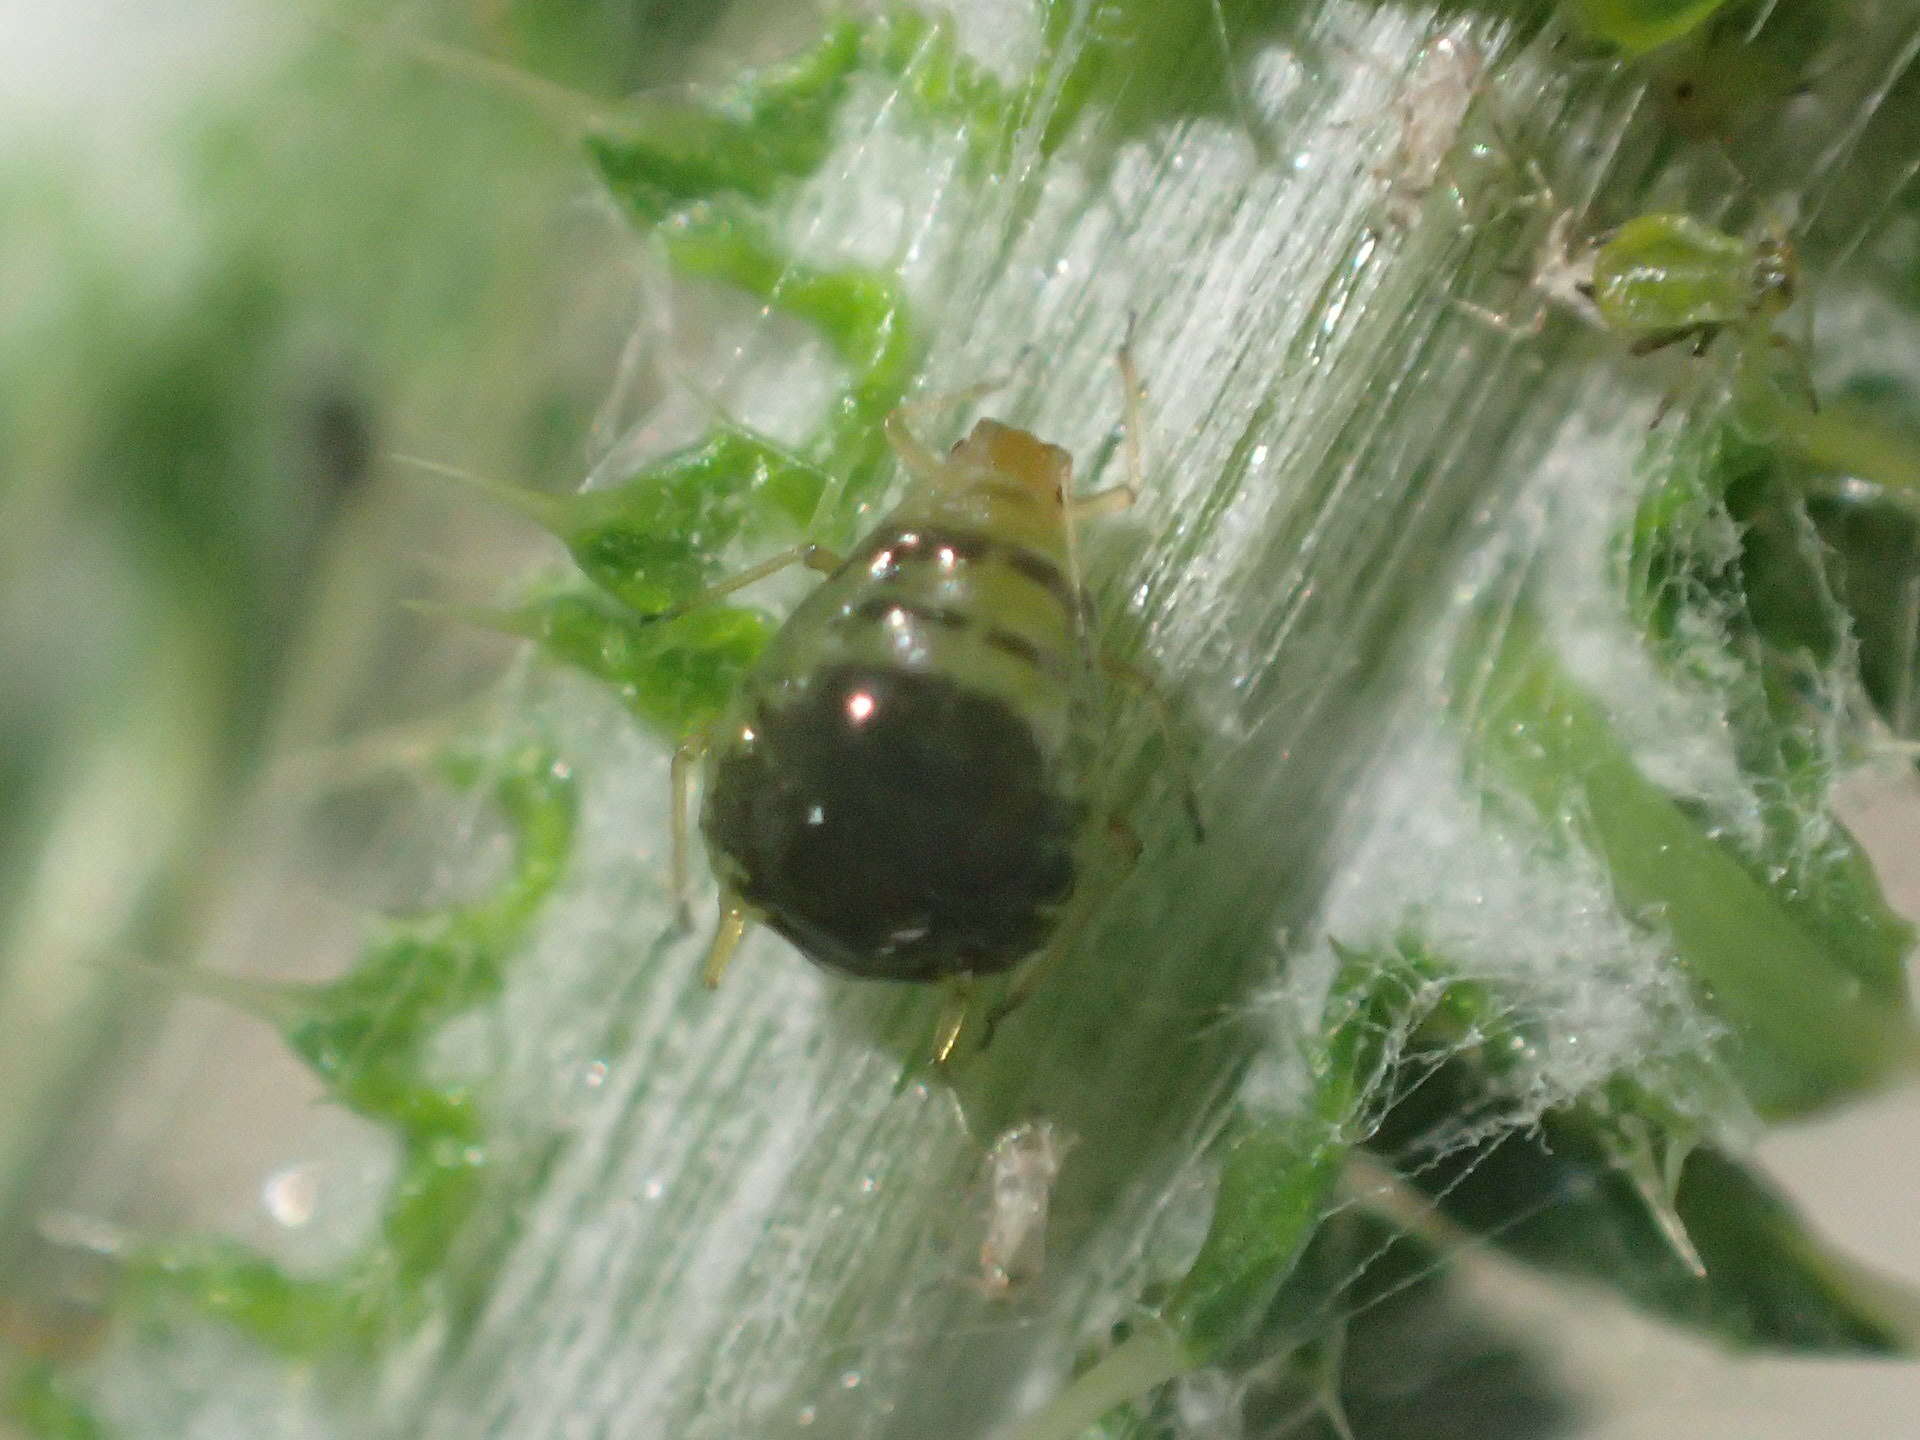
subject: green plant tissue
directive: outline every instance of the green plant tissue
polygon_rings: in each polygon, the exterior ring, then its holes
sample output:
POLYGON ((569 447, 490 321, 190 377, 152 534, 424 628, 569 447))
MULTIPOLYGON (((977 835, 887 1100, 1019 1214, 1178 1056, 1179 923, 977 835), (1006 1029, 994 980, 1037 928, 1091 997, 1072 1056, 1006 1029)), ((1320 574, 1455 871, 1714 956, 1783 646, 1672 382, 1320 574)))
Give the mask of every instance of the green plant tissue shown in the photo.
MULTIPOLYGON (((273 181, 236 249, 271 297, 337 244, 393 247, 357 333, 386 484, 438 495, 435 574, 378 551, 411 629, 301 653, 354 676, 326 722, 246 723, 253 824, 172 928, 115 930, 88 957, 134 1015, 60 1185, 2 1176, 21 1259, 2 1268, 5 1412, 27 1435, 1032 1439, 1449 1435, 1421 1384, 1509 1440, 1582 1434, 1582 1396, 1545 1336, 1513 1337, 1455 1281, 1490 1257, 1602 1292, 1726 1346, 1794 1354, 1911 1355, 1920 1307, 1814 1234, 1746 1157, 1763 1130, 1912 1078, 1920 1050, 1904 979, 1911 934, 1833 809, 1834 786, 1866 765, 1909 765, 1919 496, 1920 20, 1878 3, 1574 6, 1357 0, 959 0, 802 13, 742 2, 695 23, 679 7, 348 7, 301 38, 266 94, 238 94, 204 165, 273 181), (1143 476, 1137 504, 1077 526, 1073 559, 1110 666, 1089 792, 1091 917, 1019 1004, 934 1064, 935 987, 845 980, 756 929, 712 992, 699 982, 715 901, 697 843, 690 927, 672 889, 671 757, 713 720, 812 577, 790 573, 704 604, 705 589, 794 545, 853 546, 904 492, 886 424, 902 419, 938 455, 986 414, 1064 448, 1086 493, 1143 476), (222 1052, 238 1034, 337 1129, 263 1191, 274 1224, 159 1186, 184 1106, 251 1083, 222 1052), (1615 331, 1581 285, 1602 245, 1631 285, 1634 236, 1694 235, 1715 228, 1705 278, 1654 276, 1644 328, 1615 331), (282 170, 246 108, 296 112, 340 168, 282 170), (1690 79, 1752 64, 1792 75, 1708 116, 1690 79), (452 665, 423 717, 398 700, 453 645, 512 663, 452 665), (474 204, 518 217, 497 247, 468 247, 474 204), (597 327, 554 319, 591 261, 597 327), (336 895, 324 925, 281 892, 336 895), (377 206, 352 159, 379 156, 377 206)), ((191 498, 261 493, 238 452, 97 420, 139 441, 191 498)), ((234 662, 228 724, 303 693, 296 678, 234 662)), ((242 383, 261 352, 231 323, 194 340, 242 383)), ((103 392, 149 425, 194 375, 103 392)), ((246 539, 142 491, 242 570, 246 539)), ((252 404, 190 422, 229 441, 268 397, 252 404)))

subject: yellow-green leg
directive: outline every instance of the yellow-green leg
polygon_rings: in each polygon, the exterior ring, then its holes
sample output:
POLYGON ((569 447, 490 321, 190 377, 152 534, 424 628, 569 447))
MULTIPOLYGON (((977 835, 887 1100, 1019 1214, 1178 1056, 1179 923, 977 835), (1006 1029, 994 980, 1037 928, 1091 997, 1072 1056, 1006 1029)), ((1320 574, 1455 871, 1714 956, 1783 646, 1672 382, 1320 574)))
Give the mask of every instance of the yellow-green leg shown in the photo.
POLYGON ((652 622, 674 619, 702 608, 732 593, 769 577, 794 564, 800 564, 826 575, 838 569, 843 562, 839 555, 823 546, 807 543, 785 549, 705 589, 684 603, 641 617, 652 622))
POLYGON ((752 914, 735 893, 722 891, 719 923, 702 968, 703 983, 709 989, 717 989, 729 963, 752 922, 752 914))

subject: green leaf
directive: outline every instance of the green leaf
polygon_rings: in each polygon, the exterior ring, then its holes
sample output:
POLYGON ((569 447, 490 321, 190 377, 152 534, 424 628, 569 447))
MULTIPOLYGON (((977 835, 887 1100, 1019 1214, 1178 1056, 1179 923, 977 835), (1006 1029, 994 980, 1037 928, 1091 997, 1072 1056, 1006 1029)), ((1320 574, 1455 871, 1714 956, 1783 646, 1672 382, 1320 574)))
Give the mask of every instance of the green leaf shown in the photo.
POLYGON ((1489 780, 1514 787, 1549 825, 1565 824, 1604 861, 1621 904, 1667 933, 1709 1008, 1730 1026, 1724 1051, 1755 1108, 1770 1116, 1797 1115, 1871 1088, 1916 1065, 1920 1048, 1902 986, 1889 984, 1912 932, 1888 911, 1851 841, 1834 841, 1833 859, 1765 883, 1740 856, 1643 775, 1610 727, 1602 705, 1567 677, 1530 614, 1521 608, 1477 631, 1461 651, 1485 665, 1484 692, 1463 684, 1461 694, 1480 696, 1468 722, 1471 745, 1489 780))
POLYGON ((764 202, 782 182, 810 175, 826 157, 846 81, 861 59, 861 30, 853 22, 836 23, 812 51, 788 63, 752 74, 712 107, 636 105, 615 126, 587 138, 588 152, 611 191, 645 224, 658 224, 687 204, 725 194, 764 202))
POLYGON ((562 591, 539 596, 517 609, 475 616, 503 630, 533 639, 549 658, 575 667, 610 684, 635 716, 675 742, 702 728, 723 710, 747 669, 772 636, 774 624, 756 611, 710 605, 667 620, 650 620, 613 607, 588 594, 562 591))
MULTIPOLYGON (((1671 1219, 1621 1158, 1621 1112, 1589 1107, 1549 1114, 1531 1131, 1490 1125, 1491 1138, 1462 1146, 1462 1127, 1476 1115, 1496 1116, 1502 1103, 1498 1085, 1471 1060, 1432 1052, 1407 1062, 1418 1083, 1407 1084, 1368 1144, 1455 1223, 1532 1264, 1606 1285, 1644 1309, 1741 1347, 1824 1354, 1910 1354, 1920 1342, 1920 1300, 1838 1255, 1812 1234, 1787 1202, 1750 1168, 1707 1144, 1687 1147, 1670 1200, 1671 1219)), ((1651 1112, 1635 1118, 1657 1131, 1665 1121, 1651 1112)))
POLYGON ((1728 0, 1568 0, 1569 13, 1577 25, 1599 38, 1607 40, 1629 54, 1638 54, 1678 39, 1696 29, 1728 0))
POLYGON ((1342 969, 1329 1000, 1323 1034, 1305 1065, 1312 1087, 1301 1104, 1270 1116, 1243 1109, 1228 1133, 1223 1171, 1207 1236, 1191 1269, 1173 1290, 1162 1313, 1199 1363, 1214 1359, 1262 1319, 1316 1228, 1329 1194, 1361 1129, 1360 1117, 1382 1072, 1392 1037, 1403 1027, 1411 997, 1401 966, 1383 970, 1369 957, 1342 952, 1342 969))

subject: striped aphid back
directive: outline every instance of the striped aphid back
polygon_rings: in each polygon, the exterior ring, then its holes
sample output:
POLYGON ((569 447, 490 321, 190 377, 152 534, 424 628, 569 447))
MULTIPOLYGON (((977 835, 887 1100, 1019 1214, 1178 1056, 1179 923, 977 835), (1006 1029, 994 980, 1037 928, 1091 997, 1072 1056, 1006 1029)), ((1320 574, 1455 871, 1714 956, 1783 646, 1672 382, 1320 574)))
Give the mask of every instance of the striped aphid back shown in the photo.
POLYGON ((1084 769, 1090 751, 1086 611, 1073 577, 1064 493, 1072 472, 1064 452, 1008 427, 984 420, 793 614, 747 681, 719 741, 703 822, 727 888, 819 962, 855 974, 918 980, 1005 970, 1044 946, 1074 885, 1086 814, 1084 769))

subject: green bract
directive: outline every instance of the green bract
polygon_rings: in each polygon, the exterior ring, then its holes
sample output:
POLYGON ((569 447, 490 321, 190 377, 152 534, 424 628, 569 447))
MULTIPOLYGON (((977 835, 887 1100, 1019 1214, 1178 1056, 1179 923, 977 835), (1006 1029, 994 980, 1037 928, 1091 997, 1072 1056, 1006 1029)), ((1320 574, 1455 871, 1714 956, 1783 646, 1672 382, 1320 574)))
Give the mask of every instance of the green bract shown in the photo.
POLYGON ((1630 54, 1639 54, 1687 35, 1725 4, 1728 0, 1569 0, 1569 11, 1580 26, 1600 38, 1611 42, 1630 54))

